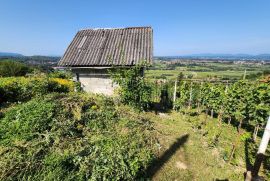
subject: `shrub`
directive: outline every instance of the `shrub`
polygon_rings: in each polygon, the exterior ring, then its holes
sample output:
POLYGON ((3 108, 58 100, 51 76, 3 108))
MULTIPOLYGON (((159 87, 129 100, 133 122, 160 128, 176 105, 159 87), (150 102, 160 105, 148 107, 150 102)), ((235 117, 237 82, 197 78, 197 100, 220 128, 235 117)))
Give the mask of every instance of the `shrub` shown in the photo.
POLYGON ((21 104, 7 111, 0 122, 0 180, 132 180, 137 179, 137 175, 142 175, 143 171, 153 158, 152 149, 150 142, 151 138, 151 127, 148 121, 143 119, 128 108, 115 107, 112 99, 104 97, 93 97, 79 94, 73 95, 57 94, 47 95, 48 96, 33 99, 26 103, 21 104))
POLYGON ((19 77, 8 77, 6 78, 0 78, 0 104, 4 102, 12 102, 25 101, 30 99, 35 96, 38 96, 52 92, 70 92, 74 91, 75 86, 73 82, 65 79, 54 78, 40 77, 31 78, 19 77))
POLYGON ((52 78, 56 78, 67 79, 72 79, 73 75, 71 71, 60 71, 56 70, 50 73, 49 74, 48 76, 52 78))
POLYGON ((122 68, 116 68, 112 71, 110 72, 113 80, 116 83, 120 86, 120 90, 119 92, 121 100, 123 103, 134 107, 140 110, 144 110, 150 107, 152 89, 151 85, 147 82, 143 76, 143 70, 146 65, 142 64, 143 65, 137 65, 134 67, 128 69, 122 68))
POLYGON ((65 79, 57 78, 51 78, 49 79, 48 88, 49 92, 69 92, 74 90, 75 86, 73 82, 69 80, 65 79))
POLYGON ((31 69, 25 64, 19 62, 13 61, 3 61, 1 62, 0 63, 0 76, 6 77, 13 76, 22 76, 26 75, 26 74, 31 72, 31 69))
POLYGON ((56 104, 52 102, 39 98, 26 104, 22 104, 14 108, 7 112, 5 116, 1 121, 1 126, 0 130, 1 140, 0 142, 4 142, 11 143, 15 141, 22 140, 30 140, 34 138, 37 134, 49 129, 51 126, 52 119, 54 115, 54 111, 56 104))

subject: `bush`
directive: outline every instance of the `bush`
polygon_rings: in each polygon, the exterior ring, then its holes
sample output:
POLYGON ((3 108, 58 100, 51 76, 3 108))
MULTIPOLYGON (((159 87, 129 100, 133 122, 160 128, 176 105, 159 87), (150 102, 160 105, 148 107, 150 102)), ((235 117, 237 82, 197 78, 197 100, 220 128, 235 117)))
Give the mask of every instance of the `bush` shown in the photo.
POLYGON ((137 65, 134 67, 128 69, 122 68, 116 68, 112 71, 109 73, 111 73, 111 77, 115 83, 117 83, 120 87, 120 92, 119 90, 121 100, 123 103, 131 106, 136 108, 140 110, 145 110, 150 107, 151 99, 152 87, 149 82, 147 82, 143 76, 143 70, 145 66, 144 64, 140 65, 137 65))
POLYGON ((6 78, 0 78, 0 104, 4 102, 12 102, 25 101, 30 99, 35 96, 38 96, 52 92, 70 92, 74 91, 75 86, 73 82, 65 79, 54 78, 40 77, 31 78, 19 77, 8 77, 6 78))
POLYGON ((68 92, 73 91, 75 87, 74 82, 71 81, 66 79, 56 78, 50 78, 48 84, 48 91, 51 92, 68 92))
POLYGON ((83 95, 76 95, 55 94, 33 99, 26 103, 17 106, 7 111, 0 122, 0 180, 132 180, 136 179, 138 175, 142 175, 144 170, 153 158, 151 143, 151 124, 126 107, 120 107, 116 108, 112 100, 104 97, 94 97, 83 95))
POLYGON ((56 70, 54 71, 50 73, 49 72, 49 77, 54 78, 68 79, 72 79, 73 77, 73 73, 70 71, 60 71, 56 70))
POLYGON ((31 72, 31 69, 25 64, 19 62, 13 61, 4 61, 0 62, 0 77, 3 76, 3 77, 16 76, 22 76, 26 75, 26 74, 31 72))
POLYGON ((38 133, 43 132, 51 127, 52 117, 54 116, 54 112, 56 104, 55 103, 40 99, 36 99, 38 100, 28 102, 28 103, 20 105, 14 108, 7 112, 5 116, 1 121, 1 125, 0 132, 2 145, 4 143, 9 144, 15 141, 22 140, 29 140, 33 139, 38 133))

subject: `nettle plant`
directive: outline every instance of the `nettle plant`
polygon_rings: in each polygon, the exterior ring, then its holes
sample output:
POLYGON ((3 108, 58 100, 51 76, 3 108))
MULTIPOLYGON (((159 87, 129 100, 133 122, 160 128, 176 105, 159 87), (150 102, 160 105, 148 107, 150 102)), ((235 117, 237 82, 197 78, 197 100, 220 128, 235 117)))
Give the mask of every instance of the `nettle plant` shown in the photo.
POLYGON ((137 65, 133 67, 125 68, 127 67, 114 67, 110 72, 111 77, 114 82, 120 86, 119 92, 121 101, 125 104, 129 105, 136 108, 140 110, 145 110, 149 108, 151 100, 152 87, 150 83, 145 79, 143 75, 143 71, 150 65, 144 62, 142 63, 137 65))

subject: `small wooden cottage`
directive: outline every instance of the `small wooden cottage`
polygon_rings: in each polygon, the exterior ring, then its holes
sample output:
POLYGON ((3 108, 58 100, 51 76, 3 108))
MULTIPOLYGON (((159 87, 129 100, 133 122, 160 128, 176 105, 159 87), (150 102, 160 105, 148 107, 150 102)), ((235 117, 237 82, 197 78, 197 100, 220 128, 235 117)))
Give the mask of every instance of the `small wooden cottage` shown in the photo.
POLYGON ((112 95, 115 86, 109 76, 108 69, 119 66, 128 68, 137 64, 143 61, 150 63, 152 63, 153 51, 153 31, 151 27, 129 27, 125 28, 109 28, 87 29, 81 30, 77 33, 57 65, 63 67, 70 68, 76 77, 73 77, 78 81, 80 81, 83 89, 88 92, 101 93, 108 95, 112 95))

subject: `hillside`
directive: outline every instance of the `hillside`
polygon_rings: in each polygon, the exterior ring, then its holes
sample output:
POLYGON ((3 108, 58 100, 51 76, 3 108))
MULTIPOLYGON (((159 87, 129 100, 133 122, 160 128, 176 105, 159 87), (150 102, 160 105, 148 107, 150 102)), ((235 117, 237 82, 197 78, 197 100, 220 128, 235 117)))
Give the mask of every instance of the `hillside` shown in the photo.
POLYGON ((24 55, 17 53, 3 52, 0 52, 0 57, 21 57, 24 55))
MULTIPOLYGON (((252 170, 259 145, 269 112, 270 85, 267 76, 261 74, 255 79, 247 79, 228 81, 188 79, 180 75, 173 79, 143 78, 140 73, 141 67, 137 66, 128 70, 118 69, 111 72, 111 78, 120 85, 112 97, 84 92, 79 82, 72 82, 72 76, 69 72, 55 71, 47 73, 39 72, 28 74, 23 77, 6 75, 0 79, 0 180, 203 180, 243 180, 245 172, 252 170)), ((265 178, 270 178, 270 150, 268 149, 259 174, 265 178)))

